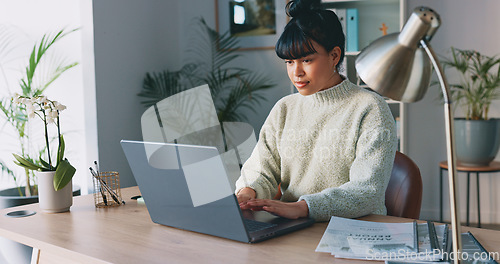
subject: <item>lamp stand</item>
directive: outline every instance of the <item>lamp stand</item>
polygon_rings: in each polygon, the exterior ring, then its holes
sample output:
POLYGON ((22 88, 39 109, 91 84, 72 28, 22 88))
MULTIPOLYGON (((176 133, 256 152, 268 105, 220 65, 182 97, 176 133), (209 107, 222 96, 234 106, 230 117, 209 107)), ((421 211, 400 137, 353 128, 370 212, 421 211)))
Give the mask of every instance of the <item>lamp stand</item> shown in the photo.
POLYGON ((456 264, 460 263, 460 259, 462 246, 461 237, 461 229, 459 213, 459 200, 457 196, 457 187, 458 183, 456 177, 457 173, 456 166, 456 157, 454 131, 454 119, 453 119, 449 86, 447 82, 442 68, 432 48, 428 45, 426 40, 424 38, 420 43, 428 55, 437 74, 441 86, 444 99, 445 126, 446 132, 447 154, 449 186, 450 201, 451 219, 451 224, 453 247, 453 262, 456 264))

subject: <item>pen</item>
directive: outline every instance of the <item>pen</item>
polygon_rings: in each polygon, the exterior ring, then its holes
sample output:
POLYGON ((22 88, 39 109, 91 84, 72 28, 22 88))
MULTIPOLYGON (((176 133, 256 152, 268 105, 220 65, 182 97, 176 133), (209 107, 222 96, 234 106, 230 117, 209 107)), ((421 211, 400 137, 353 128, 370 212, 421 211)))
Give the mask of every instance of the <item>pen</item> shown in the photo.
MULTIPOLYGON (((101 183, 101 187, 102 185, 110 194, 113 199, 116 203, 120 204, 119 197, 104 181, 104 180, 97 176, 93 169, 91 167, 90 169, 91 171, 93 176, 101 183)), ((121 203, 125 204, 125 202, 123 200, 121 203)))
MULTIPOLYGON (((99 186, 99 190, 102 196, 104 204, 107 206, 108 205, 107 200, 107 198, 102 189, 102 185, 100 183, 99 186)), ((96 161, 94 161, 94 163, 96 166, 96 171, 98 177, 99 175, 99 171, 98 166, 96 161)), ((92 168, 90 168, 91 173, 93 174, 92 168)))

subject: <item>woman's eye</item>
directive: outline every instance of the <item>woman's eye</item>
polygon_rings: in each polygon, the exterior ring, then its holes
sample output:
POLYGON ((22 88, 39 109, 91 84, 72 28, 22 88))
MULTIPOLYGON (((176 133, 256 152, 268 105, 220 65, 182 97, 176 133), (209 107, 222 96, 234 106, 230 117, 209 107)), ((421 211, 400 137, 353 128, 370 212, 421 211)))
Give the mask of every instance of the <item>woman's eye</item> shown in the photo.
POLYGON ((285 64, 292 64, 293 62, 289 60, 285 60, 285 64))
POLYGON ((310 59, 304 59, 303 62, 305 63, 309 63, 313 61, 310 59))

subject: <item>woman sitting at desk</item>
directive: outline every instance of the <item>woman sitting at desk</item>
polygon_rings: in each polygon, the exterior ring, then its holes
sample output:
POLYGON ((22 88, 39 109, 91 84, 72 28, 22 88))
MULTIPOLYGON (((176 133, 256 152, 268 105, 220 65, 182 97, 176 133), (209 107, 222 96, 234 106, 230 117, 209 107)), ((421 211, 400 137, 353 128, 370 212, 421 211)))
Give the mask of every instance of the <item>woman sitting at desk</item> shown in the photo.
POLYGON ((355 85, 338 73, 344 54, 345 39, 339 19, 333 11, 319 9, 319 0, 293 0, 286 5, 287 16, 292 17, 278 41, 275 49, 278 56, 284 59, 289 77, 299 92, 285 97, 278 101, 271 111, 260 132, 259 140, 251 156, 243 166, 241 175, 236 184, 236 193, 241 209, 263 210, 288 218, 310 217, 318 221, 327 221, 332 216, 357 217, 369 214, 386 214, 385 201, 385 191, 390 177, 396 149, 395 123, 387 103, 378 95, 355 85), (281 200, 270 200, 277 194, 279 183, 282 193, 281 200))

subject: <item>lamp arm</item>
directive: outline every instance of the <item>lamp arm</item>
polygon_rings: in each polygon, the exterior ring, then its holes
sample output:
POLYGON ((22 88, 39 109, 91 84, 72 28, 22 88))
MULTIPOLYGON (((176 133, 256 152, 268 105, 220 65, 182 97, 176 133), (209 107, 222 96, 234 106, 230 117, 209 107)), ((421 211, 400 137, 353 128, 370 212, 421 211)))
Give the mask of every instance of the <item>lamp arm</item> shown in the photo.
POLYGON ((457 179, 455 143, 454 134, 454 121, 452 113, 451 100, 449 87, 442 68, 438 60, 436 55, 431 47, 425 39, 420 41, 420 43, 425 50, 430 59, 439 79, 441 86, 444 99, 445 124, 446 128, 447 151, 448 173, 449 183, 450 203, 453 246, 454 258, 453 260, 455 264, 460 263, 460 253, 462 248, 461 235, 461 229, 459 213, 459 200, 457 196, 458 188, 458 183, 457 179))
POLYGON ((419 41, 421 45, 425 50, 430 59, 437 74, 441 87, 444 99, 444 103, 447 104, 452 104, 450 91, 448 83, 444 74, 443 68, 441 66, 434 51, 426 39, 423 39, 419 41))

